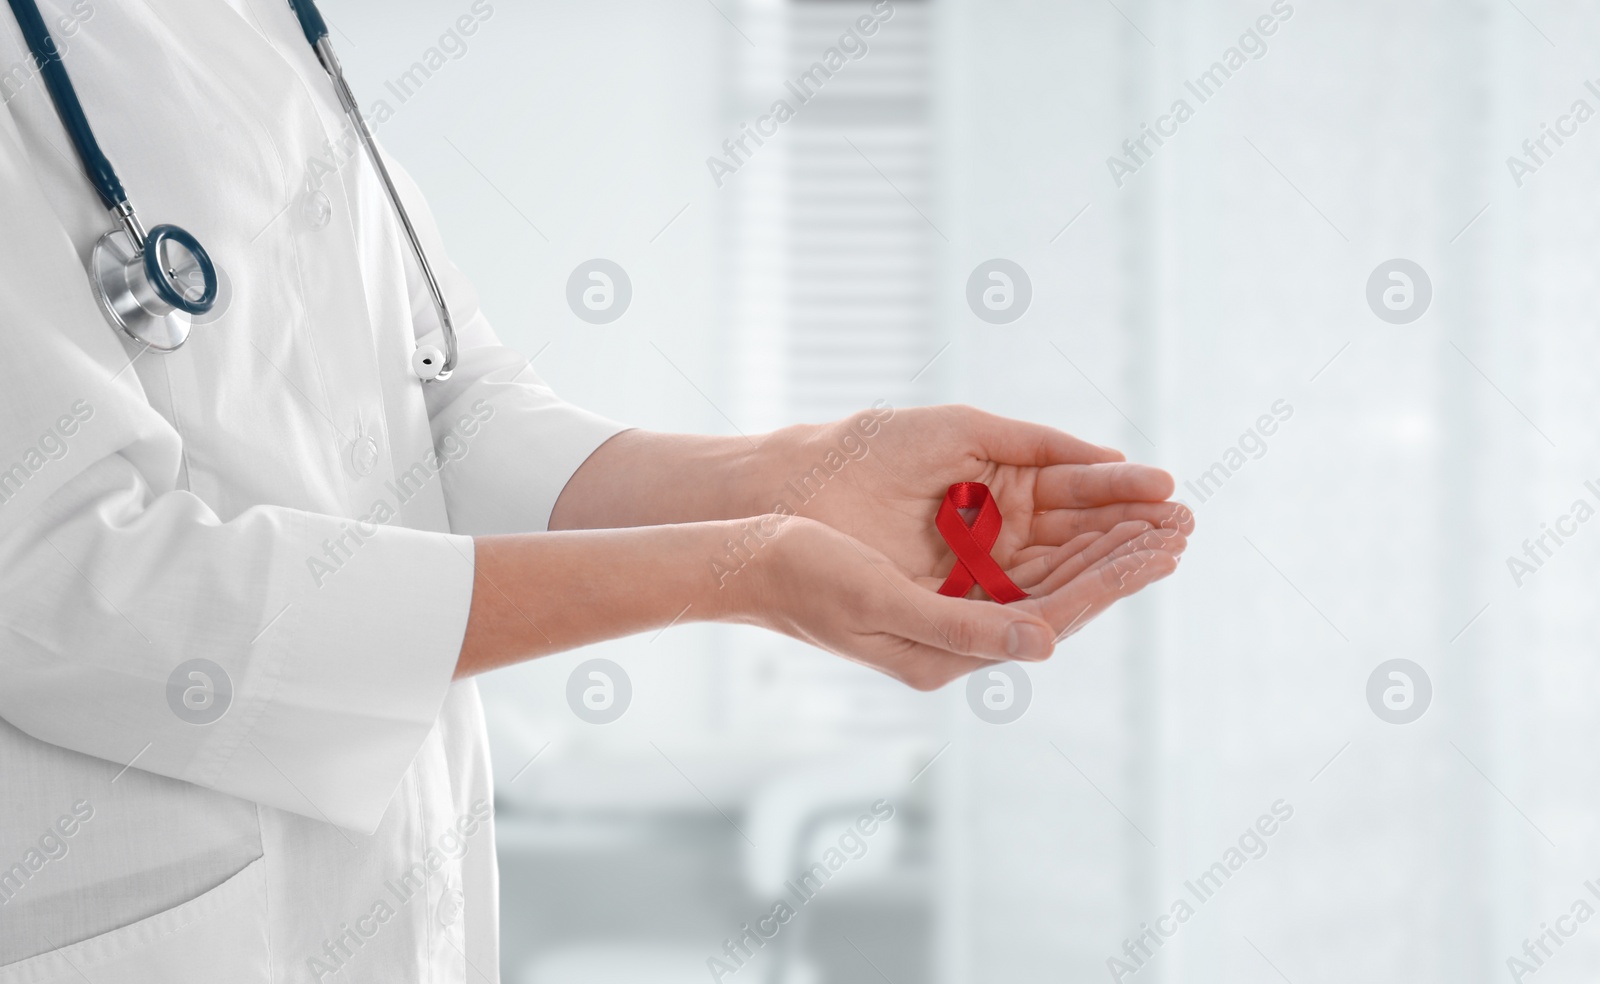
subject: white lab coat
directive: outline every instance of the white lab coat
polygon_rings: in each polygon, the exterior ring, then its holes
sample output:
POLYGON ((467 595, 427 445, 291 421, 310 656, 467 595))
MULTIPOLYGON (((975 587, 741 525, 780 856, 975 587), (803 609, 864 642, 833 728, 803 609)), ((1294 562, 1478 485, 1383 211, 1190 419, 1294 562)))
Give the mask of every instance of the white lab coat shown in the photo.
POLYGON ((447 260, 421 195, 402 172, 396 175, 457 317, 463 355, 452 380, 424 386, 408 368, 416 343, 441 343, 433 311, 369 161, 328 154, 346 126, 330 85, 284 0, 42 1, 92 123, 146 222, 174 222, 194 232, 228 274, 228 311, 175 354, 146 353, 108 327, 92 300, 84 265, 94 240, 113 226, 80 169, 8 10, 0 12, 0 409, 0 982, 491 982, 498 979, 496 876, 487 744, 475 685, 451 683, 474 585, 472 533, 542 530, 567 478, 619 426, 559 401, 518 354, 499 345, 469 286, 447 260), (169 677, 194 658, 221 666, 231 696, 220 720, 191 724, 169 699, 169 677), (309 165, 319 159, 337 169, 322 179, 327 223, 301 204, 309 165))

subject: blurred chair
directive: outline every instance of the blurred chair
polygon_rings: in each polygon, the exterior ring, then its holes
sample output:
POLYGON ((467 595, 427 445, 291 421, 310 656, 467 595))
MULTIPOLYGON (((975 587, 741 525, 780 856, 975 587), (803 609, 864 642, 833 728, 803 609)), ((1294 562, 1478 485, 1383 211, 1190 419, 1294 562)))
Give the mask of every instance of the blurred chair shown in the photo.
MULTIPOLYGON (((891 887, 896 880, 921 881, 903 865, 910 766, 918 754, 908 747, 890 750, 887 754, 830 757, 787 772, 758 786, 749 796, 741 825, 747 838, 741 861, 742 878, 756 904, 749 922, 769 911, 780 898, 788 902, 798 914, 740 969, 723 980, 765 984, 819 984, 821 974, 805 957, 806 905, 800 903, 786 885, 819 860, 875 801, 888 800, 896 812, 865 838, 865 852, 847 862, 815 895, 827 903, 879 892, 895 898, 905 894, 891 887)), ((740 934, 739 926, 731 923, 720 938, 691 945, 657 942, 576 943, 551 950, 526 963, 511 984, 671 984, 706 981, 708 957, 728 959, 722 951, 723 940, 740 934)))
POLYGON ((869 891, 895 877, 902 842, 908 771, 906 755, 885 756, 875 759, 843 758, 794 771, 764 786, 753 798, 748 810, 744 871, 747 884, 755 898, 787 901, 798 910, 795 918, 771 939, 763 984, 800 984, 811 976, 803 961, 806 920, 800 916, 803 909, 786 883, 794 882, 831 847, 837 846, 837 838, 877 801, 886 799, 896 812, 889 821, 877 824, 873 834, 863 838, 866 853, 849 861, 816 895, 829 901, 869 891))
POLYGON ((589 943, 554 950, 530 963, 518 979, 509 984, 681 984, 704 984, 707 974, 705 966, 706 953, 700 949, 660 945, 608 944, 589 943))

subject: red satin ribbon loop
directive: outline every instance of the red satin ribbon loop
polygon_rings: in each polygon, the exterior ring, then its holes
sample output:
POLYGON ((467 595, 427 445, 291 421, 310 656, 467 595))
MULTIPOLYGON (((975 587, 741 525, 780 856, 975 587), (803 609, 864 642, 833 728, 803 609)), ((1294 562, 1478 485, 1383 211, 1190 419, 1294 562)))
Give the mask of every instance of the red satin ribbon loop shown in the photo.
POLYGON ((964 597, 976 583, 998 602, 1008 604, 1030 596, 1016 586, 990 555, 1002 528, 1002 517, 987 486, 978 482, 961 482, 950 486, 936 516, 935 527, 957 557, 957 562, 938 592, 945 596, 964 597), (969 528, 960 513, 960 509, 978 509, 977 515, 969 528))

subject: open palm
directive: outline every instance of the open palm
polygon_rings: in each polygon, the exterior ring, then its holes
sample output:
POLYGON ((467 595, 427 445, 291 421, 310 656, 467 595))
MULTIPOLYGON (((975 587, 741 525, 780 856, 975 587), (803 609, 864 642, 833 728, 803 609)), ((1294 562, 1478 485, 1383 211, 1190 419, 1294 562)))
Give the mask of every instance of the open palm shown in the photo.
MULTIPOLYGON (((1149 529, 1142 543, 1160 543, 1173 553, 1180 553, 1193 526, 1192 514, 1180 504, 1167 501, 1174 489, 1172 477, 1160 469, 1125 462, 1122 454, 1041 425, 1007 419, 959 405, 897 410, 868 437, 852 417, 823 433, 822 439, 858 452, 800 507, 801 514, 828 524, 876 548, 913 576, 941 578, 952 568, 955 558, 934 527, 934 517, 949 485, 966 480, 989 486, 1004 520, 992 555, 1023 589, 1035 593, 1053 588, 1053 573, 1089 550, 1104 554, 1149 529)), ((796 464, 801 472, 812 464, 803 456, 796 464)))

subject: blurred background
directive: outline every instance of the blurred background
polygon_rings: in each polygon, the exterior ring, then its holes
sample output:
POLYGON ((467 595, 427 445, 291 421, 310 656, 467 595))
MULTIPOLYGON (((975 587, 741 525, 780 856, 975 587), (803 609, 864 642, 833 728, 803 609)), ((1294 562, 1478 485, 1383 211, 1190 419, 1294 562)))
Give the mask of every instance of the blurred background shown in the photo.
POLYGON ((1057 426, 1172 470, 1201 524, 1180 574, 1104 617, 1027 673, 919 695, 842 661, 749 629, 688 625, 544 660, 484 678, 496 767, 507 984, 678 982, 1353 981, 1584 981, 1600 963, 1600 922, 1571 916, 1600 872, 1596 766, 1600 439, 1596 431, 1596 177, 1600 175, 1599 12, 1560 0, 892 0, 501 0, 454 58, 428 60, 469 0, 345 0, 327 5, 358 92, 395 109, 379 136, 428 191, 456 261, 474 277, 497 328, 565 398, 650 429, 747 434, 869 406, 959 401, 1057 426), (568 280, 597 258, 620 265, 632 288, 620 318, 592 325, 568 301, 568 280), (877 802, 894 812, 804 905, 788 886, 877 802), (882 23, 802 107, 787 89, 864 14, 882 23), (798 111, 720 176, 707 164, 782 97, 798 111), (787 898, 797 913, 742 966, 724 947, 787 898), (621 717, 594 724, 567 699, 573 673, 621 717))

